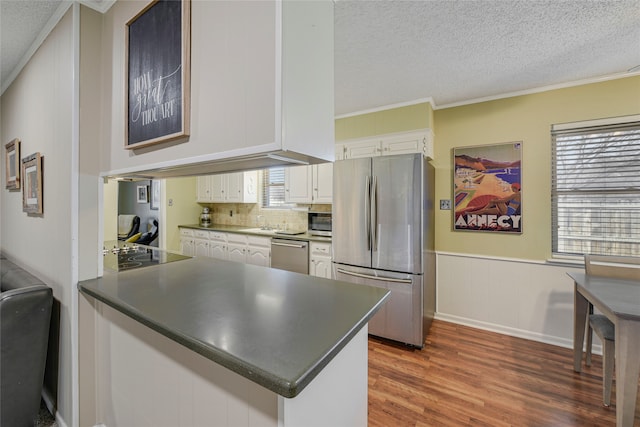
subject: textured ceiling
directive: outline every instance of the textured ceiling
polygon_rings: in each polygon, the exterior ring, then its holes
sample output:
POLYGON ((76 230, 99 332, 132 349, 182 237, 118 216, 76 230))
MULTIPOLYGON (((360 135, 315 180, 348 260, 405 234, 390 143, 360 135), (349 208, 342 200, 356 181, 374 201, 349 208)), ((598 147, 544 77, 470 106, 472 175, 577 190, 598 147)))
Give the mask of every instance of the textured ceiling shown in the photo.
POLYGON ((429 97, 439 106, 507 93, 620 73, 640 64, 640 0, 620 1, 507 1, 503 0, 457 1, 337 1, 335 9, 335 91, 336 115, 429 97))
MULTIPOLYGON (((640 0, 489 0, 469 1, 451 0, 407 1, 335 0, 335 113, 340 115, 431 98, 436 106, 449 105, 547 86, 618 75, 640 65, 640 0)), ((61 1, 0 0, 2 87, 31 44, 61 1)), ((102 0, 89 0, 84 3, 100 4, 102 0)))
POLYGON ((0 67, 2 86, 11 73, 34 42, 47 22, 56 11, 62 2, 61 0, 45 0, 41 1, 31 0, 0 0, 0 67))

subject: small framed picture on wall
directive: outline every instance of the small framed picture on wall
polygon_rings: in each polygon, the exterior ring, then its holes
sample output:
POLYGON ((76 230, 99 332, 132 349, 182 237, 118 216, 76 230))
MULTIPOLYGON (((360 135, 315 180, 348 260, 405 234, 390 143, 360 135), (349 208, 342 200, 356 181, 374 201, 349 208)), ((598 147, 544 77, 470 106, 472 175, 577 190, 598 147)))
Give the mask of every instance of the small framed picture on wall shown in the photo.
POLYGON ((149 199, 148 198, 148 186, 137 186, 137 203, 148 203, 149 199))
POLYGON ((23 211, 31 215, 43 215, 43 186, 42 171, 43 157, 37 152, 22 159, 23 193, 22 191, 23 201, 23 211))
POLYGON ((6 188, 10 190, 20 190, 20 140, 16 138, 5 145, 6 152, 5 156, 6 184, 6 188))

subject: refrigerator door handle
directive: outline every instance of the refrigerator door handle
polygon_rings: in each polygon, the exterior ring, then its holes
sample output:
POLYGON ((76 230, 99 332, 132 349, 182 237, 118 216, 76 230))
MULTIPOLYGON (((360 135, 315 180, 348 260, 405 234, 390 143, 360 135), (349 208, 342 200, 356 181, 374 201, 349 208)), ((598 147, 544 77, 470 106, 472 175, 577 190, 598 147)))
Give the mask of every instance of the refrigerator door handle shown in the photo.
POLYGON ((377 232, 378 220, 377 222, 378 214, 378 208, 377 185, 377 180, 376 176, 373 176, 372 189, 371 193, 372 195, 372 203, 371 201, 372 209, 371 229, 372 239, 372 251, 377 251, 377 232))
POLYGON ((365 186, 365 204, 364 209, 365 223, 365 227, 367 235, 367 250, 371 251, 372 247, 370 213, 371 182, 369 176, 367 176, 365 186))
POLYGON ((390 282, 402 283, 411 284, 413 279, 401 279, 370 275, 359 273, 349 271, 339 268, 335 269, 339 273, 362 278, 390 282))

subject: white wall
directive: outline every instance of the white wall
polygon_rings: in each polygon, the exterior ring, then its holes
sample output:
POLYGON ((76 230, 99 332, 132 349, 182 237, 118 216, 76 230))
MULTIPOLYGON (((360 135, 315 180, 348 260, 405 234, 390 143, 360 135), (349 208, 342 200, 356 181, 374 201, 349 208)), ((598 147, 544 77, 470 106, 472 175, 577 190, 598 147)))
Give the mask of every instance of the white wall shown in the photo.
POLYGON ((177 141, 131 150, 124 150, 126 85, 125 70, 125 23, 138 13, 146 3, 137 1, 117 1, 105 15, 105 35, 102 48, 102 62, 106 71, 103 89, 106 127, 102 139, 104 153, 101 168, 103 172, 126 173, 157 167, 215 160, 283 149, 329 160, 334 158, 333 81, 333 3, 326 1, 312 2, 236 1, 195 1, 191 3, 191 82, 190 103, 191 107, 190 136, 177 141))
POLYGON ((275 45, 275 4, 271 2, 202 2, 192 2, 191 111, 191 135, 186 143, 171 143, 133 151, 124 149, 125 85, 124 71, 125 23, 138 13, 146 3, 138 1, 119 1, 105 14, 106 32, 103 48, 103 62, 111 73, 105 81, 105 89, 110 92, 104 103, 111 108, 105 115, 107 126, 103 139, 104 146, 108 151, 103 158, 102 171, 117 170, 216 152, 234 150, 260 143, 275 144, 275 45))
POLYGON ((37 151, 44 157, 43 174, 43 216, 29 216, 22 211, 21 193, 2 190, 1 241, 2 250, 8 258, 35 274, 52 288, 55 300, 53 322, 59 325, 59 341, 51 347, 56 354, 50 354, 45 381, 48 396, 56 402, 59 417, 70 421, 72 412, 72 371, 73 315, 72 300, 75 289, 73 266, 73 244, 72 237, 74 224, 70 220, 73 202, 76 195, 72 194, 73 169, 73 116, 74 37, 72 12, 68 11, 57 26, 53 30, 20 74, 2 96, 1 141, 8 141, 17 137, 22 141, 21 152, 22 158, 37 151))
POLYGON ((495 258, 473 255, 437 253, 437 318, 510 335, 570 348, 573 344, 573 282, 566 273, 584 270, 582 266, 554 265, 537 261, 495 258))

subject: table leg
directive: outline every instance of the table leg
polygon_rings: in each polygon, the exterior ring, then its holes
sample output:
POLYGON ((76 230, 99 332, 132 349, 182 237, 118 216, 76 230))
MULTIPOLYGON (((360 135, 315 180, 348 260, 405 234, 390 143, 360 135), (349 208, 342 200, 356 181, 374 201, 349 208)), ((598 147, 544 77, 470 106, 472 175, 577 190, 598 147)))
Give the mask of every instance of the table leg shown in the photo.
POLYGON ((581 372, 582 355, 584 343, 585 328, 588 310, 588 300, 577 290, 577 284, 574 284, 574 335, 573 339, 574 355, 574 372, 581 372))
POLYGON ((637 396, 639 375, 640 375, 640 341, 640 321, 634 321, 618 318, 615 328, 616 378, 616 425, 619 427, 632 427, 634 424, 636 400, 637 396))

